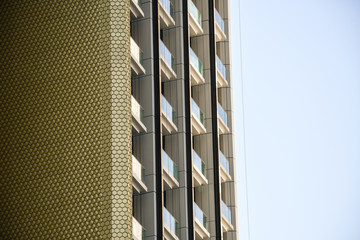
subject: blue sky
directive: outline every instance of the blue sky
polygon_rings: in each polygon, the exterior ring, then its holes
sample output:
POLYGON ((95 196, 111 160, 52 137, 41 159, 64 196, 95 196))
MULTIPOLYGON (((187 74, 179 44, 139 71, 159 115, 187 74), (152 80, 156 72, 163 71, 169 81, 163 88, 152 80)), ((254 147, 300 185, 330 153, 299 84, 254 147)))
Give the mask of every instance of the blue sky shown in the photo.
POLYGON ((239 94, 234 94, 237 171, 240 240, 360 240, 360 1, 342 0, 304 0, 300 1, 286 0, 263 1, 257 0, 231 0, 231 31, 233 67, 232 74, 234 92, 240 92, 243 84, 243 100, 239 94), (244 159, 246 154, 249 222, 247 220, 245 164, 244 159), (239 1, 241 5, 241 50, 239 28, 239 1), (242 100, 244 104, 244 123, 242 113, 242 100), (248 223, 250 231, 250 239, 248 235, 248 223))

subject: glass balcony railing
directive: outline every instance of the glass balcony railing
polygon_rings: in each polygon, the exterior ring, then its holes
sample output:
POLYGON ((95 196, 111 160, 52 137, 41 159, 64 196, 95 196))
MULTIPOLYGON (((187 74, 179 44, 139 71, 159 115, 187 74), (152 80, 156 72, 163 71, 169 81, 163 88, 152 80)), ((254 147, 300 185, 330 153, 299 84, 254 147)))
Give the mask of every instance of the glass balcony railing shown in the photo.
POLYGON ((227 119, 227 114, 220 104, 218 102, 218 113, 220 117, 223 121, 225 124, 226 125, 228 124, 227 119))
POLYGON ((196 117, 201 123, 202 124, 204 124, 204 115, 200 109, 200 108, 192 98, 192 111, 196 117))
POLYGON ((193 163, 196 168, 205 176, 206 176, 206 173, 205 164, 202 160, 198 155, 194 149, 193 151, 193 163))
POLYGON ((207 229, 207 217, 196 203, 194 201, 194 214, 196 219, 202 224, 205 229, 207 229))
POLYGON ((134 58, 142 65, 143 65, 143 53, 142 51, 137 44, 133 39, 131 36, 130 41, 131 53, 134 58))
POLYGON ((133 239, 141 240, 145 237, 144 230, 141 224, 133 217, 133 234, 135 238, 133 239))
POLYGON ((144 110, 138 102, 132 95, 131 97, 131 102, 132 114, 143 123, 144 121, 144 110))
POLYGON ((219 151, 220 159, 220 163, 228 174, 230 174, 229 169, 230 171, 230 165, 228 160, 221 151, 219 151))
POLYGON ((229 223, 231 224, 231 211, 223 201, 221 201, 221 204, 222 214, 229 223))
POLYGON ((226 78, 226 69, 219 57, 217 55, 217 68, 222 75, 225 80, 226 78))
POLYGON ((164 207, 164 224, 169 228, 171 232, 177 236, 179 236, 178 232, 179 228, 178 227, 178 223, 168 210, 164 207))
POLYGON ((200 12, 192 1, 190 0, 189 3, 189 10, 190 14, 194 17, 201 27, 202 18, 201 20, 201 14, 200 12))
POLYGON ((169 66, 175 71, 175 60, 171 53, 167 48, 165 44, 161 41, 160 42, 160 52, 162 57, 169 66))
POLYGON ((171 0, 160 0, 160 2, 166 11, 166 12, 170 14, 171 17, 174 18, 174 8, 172 3, 171 0))
POLYGON ((141 180, 145 185, 145 169, 137 159, 133 156, 132 157, 132 167, 133 175, 134 175, 140 179, 141 179, 141 180))
POLYGON ((216 22, 224 33, 225 33, 225 29, 224 25, 225 27, 224 21, 218 11, 215 9, 215 18, 216 22))
POLYGON ((175 111, 170 104, 162 94, 161 97, 161 101, 162 109, 167 117, 176 125, 176 119, 175 115, 176 115, 175 111))
POLYGON ((167 154, 163 149, 163 165, 164 167, 170 175, 171 175, 176 179, 178 179, 178 172, 177 167, 173 161, 167 154))
POLYGON ((198 70, 201 75, 203 75, 203 66, 202 64, 193 50, 190 47, 190 60, 194 67, 198 70))

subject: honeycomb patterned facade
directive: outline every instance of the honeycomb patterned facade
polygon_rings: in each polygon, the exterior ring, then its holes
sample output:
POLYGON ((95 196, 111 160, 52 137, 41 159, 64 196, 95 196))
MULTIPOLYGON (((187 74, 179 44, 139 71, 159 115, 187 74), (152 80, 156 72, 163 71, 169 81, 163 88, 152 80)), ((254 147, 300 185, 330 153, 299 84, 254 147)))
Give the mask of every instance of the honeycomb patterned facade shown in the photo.
POLYGON ((132 239, 131 109, 130 44, 129 0, 116 1, 112 0, 58 1, 0 1, 0 15, 1 65, 0 69, 1 135, 0 144, 1 148, 0 201, 1 214, 0 227, 0 239, 132 239))

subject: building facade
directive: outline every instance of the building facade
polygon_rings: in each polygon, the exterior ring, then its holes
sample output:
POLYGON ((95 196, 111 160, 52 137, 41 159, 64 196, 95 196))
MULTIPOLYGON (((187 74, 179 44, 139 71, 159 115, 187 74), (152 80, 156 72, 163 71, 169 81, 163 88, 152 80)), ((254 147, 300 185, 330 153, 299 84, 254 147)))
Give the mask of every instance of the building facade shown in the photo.
POLYGON ((2 164, 1 235, 6 239, 169 239, 238 239, 235 173, 229 15, 229 0, 91 0, 87 1, 36 2, 30 1, 5 1, 1 3, 1 37, 2 43, 1 54, 4 60, 1 82, 2 138, 3 159, 2 164))

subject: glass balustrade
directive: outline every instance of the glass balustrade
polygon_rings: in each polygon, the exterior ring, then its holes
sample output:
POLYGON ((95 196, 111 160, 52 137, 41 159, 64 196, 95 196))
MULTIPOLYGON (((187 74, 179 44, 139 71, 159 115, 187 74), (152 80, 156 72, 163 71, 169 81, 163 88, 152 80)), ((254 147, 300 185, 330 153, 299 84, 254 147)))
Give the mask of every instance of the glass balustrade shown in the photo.
POLYGON ((225 80, 226 80, 226 69, 219 57, 217 55, 217 68, 222 75, 225 80))
POLYGON ((207 229, 207 217, 196 203, 194 201, 194 214, 196 219, 202 224, 205 229, 207 229))
POLYGON ((220 104, 218 102, 218 113, 220 117, 223 121, 225 124, 226 126, 227 124, 227 114, 220 104))
POLYGON ((175 111, 170 104, 162 94, 161 97, 161 101, 162 109, 167 117, 176 125, 176 122, 175 111))
POLYGON ((177 236, 178 236, 178 223, 168 210, 164 207, 164 224, 169 228, 171 232, 177 236))
POLYGON ((145 235, 144 232, 144 230, 141 224, 133 217, 133 222, 132 220, 133 226, 133 234, 135 237, 135 239, 142 240, 145 235))
POLYGON ((196 117, 201 123, 202 124, 204 124, 204 115, 197 104, 196 103, 192 98, 192 111, 196 117))
POLYGON ((199 24, 201 27, 201 21, 202 21, 201 17, 201 13, 200 12, 193 2, 190 0, 189 3, 189 11, 190 13, 199 24))
POLYGON ((136 176, 145 184, 145 169, 137 159, 133 156, 132 157, 132 162, 133 170, 133 174, 136 176))
POLYGON ((138 102, 132 95, 131 97, 131 102, 132 114, 143 123, 144 121, 144 110, 138 102))
POLYGON ((221 204, 222 214, 229 223, 231 224, 231 211, 223 201, 221 201, 221 204))
POLYGON ((132 56, 142 65, 143 65, 143 53, 142 51, 137 44, 133 39, 134 38, 130 38, 130 42, 131 52, 132 56))
POLYGON ((166 46, 161 40, 160 43, 160 52, 162 57, 169 66, 175 71, 175 60, 171 53, 166 46))
POLYGON ((220 151, 219 150, 220 159, 220 163, 228 174, 230 174, 229 169, 230 171, 230 166, 229 162, 222 152, 220 151))
POLYGON ((221 30, 225 33, 225 26, 224 21, 218 11, 215 9, 215 18, 216 22, 219 26, 221 30))
POLYGON ((190 47, 190 60, 194 67, 198 70, 201 75, 203 75, 203 66, 202 64, 193 50, 190 47))
POLYGON ((174 8, 172 2, 169 0, 160 0, 160 2, 168 14, 170 14, 171 17, 174 18, 174 8))
POLYGON ((206 173, 205 164, 202 160, 198 155, 194 149, 193 151, 193 163, 196 168, 205 176, 206 176, 206 173))
POLYGON ((171 175, 176 179, 178 179, 178 174, 177 167, 173 161, 167 154, 163 149, 163 165, 164 167, 170 175, 171 175))

